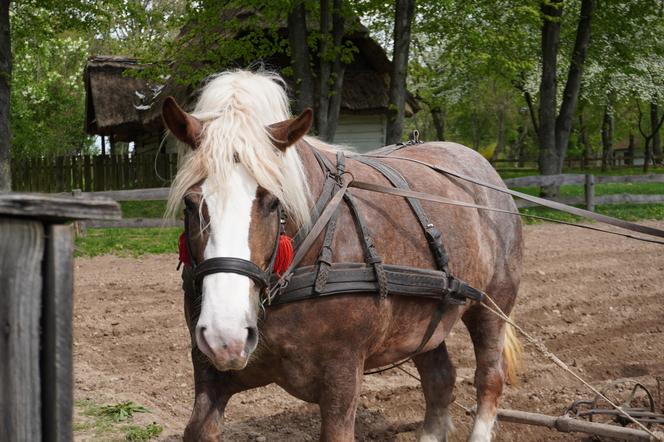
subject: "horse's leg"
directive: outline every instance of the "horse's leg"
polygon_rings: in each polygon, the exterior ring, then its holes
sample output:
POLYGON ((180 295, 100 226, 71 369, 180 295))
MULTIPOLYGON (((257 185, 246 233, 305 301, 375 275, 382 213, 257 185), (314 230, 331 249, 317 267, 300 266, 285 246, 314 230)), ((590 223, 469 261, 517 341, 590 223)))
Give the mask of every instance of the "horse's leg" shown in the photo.
POLYGON ((355 418, 363 371, 363 361, 350 359, 341 359, 325 367, 325 374, 321 380, 319 402, 321 414, 321 429, 320 440, 327 442, 350 442, 355 440, 354 434, 355 418))
POLYGON ((456 376, 455 369, 449 357, 444 341, 440 346, 428 352, 416 355, 413 359, 420 375, 426 406, 425 417, 419 438, 419 442, 440 442, 448 440, 448 433, 454 431, 452 420, 449 407, 453 399, 453 392, 456 376))
POLYGON ((476 361, 475 382, 477 394, 477 411, 472 432, 468 441, 481 442, 490 441, 493 427, 495 422, 500 399, 506 379, 506 374, 503 364, 504 330, 505 326, 502 320, 478 305, 468 310, 462 318, 470 334, 474 347, 476 361))
POLYGON ((204 360, 205 356, 196 349, 191 352, 194 364, 195 399, 191 416, 183 436, 184 441, 221 441, 221 432, 223 420, 224 410, 230 398, 234 392, 229 388, 230 384, 225 374, 216 370, 204 360))

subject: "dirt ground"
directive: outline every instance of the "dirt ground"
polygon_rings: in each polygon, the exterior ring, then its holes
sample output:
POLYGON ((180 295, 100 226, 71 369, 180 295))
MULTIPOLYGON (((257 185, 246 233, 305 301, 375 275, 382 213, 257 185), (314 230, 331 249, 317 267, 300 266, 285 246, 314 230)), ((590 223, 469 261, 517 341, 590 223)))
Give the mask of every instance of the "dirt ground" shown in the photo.
MULTIPOLYGON (((525 275, 514 315, 516 322, 543 341, 556 354, 599 388, 616 379, 644 382, 657 395, 656 377, 664 377, 664 249, 659 246, 559 225, 547 224, 526 227, 525 275)), ((137 259, 108 256, 76 259, 75 296, 75 400, 105 404, 128 400, 146 406, 152 414, 138 417, 138 421, 156 422, 165 428, 160 440, 180 440, 194 397, 188 335, 182 314, 180 282, 176 254, 141 257, 137 259)), ((295 399, 274 385, 234 396, 226 411, 225 440, 309 441, 318 439, 319 420, 317 407, 295 399)), ((417 381, 394 369, 384 374, 366 377, 357 416, 357 440, 414 441, 424 413, 423 399, 417 381)), ((526 345, 523 371, 518 385, 508 387, 502 407, 557 415, 575 399, 592 398, 592 394, 526 345)), ((462 324, 458 323, 447 343, 458 370, 456 397, 461 404, 474 405, 472 345, 462 324)), ((497 426, 496 441, 574 440, 576 436, 530 427, 502 423, 497 426)), ((466 440, 472 420, 456 407, 453 417, 457 428, 451 440, 466 440)), ((89 432, 77 432, 77 440, 95 440, 89 432)), ((647 222, 664 229, 664 222, 647 222)))

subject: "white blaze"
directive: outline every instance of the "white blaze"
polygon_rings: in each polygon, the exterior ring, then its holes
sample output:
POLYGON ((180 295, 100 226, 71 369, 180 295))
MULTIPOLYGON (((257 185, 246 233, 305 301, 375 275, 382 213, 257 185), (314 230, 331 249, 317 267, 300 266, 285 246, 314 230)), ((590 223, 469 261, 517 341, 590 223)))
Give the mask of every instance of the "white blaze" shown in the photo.
MULTIPOLYGON (((254 284, 248 277, 232 273, 214 273, 203 278, 201 311, 198 323, 199 331, 196 336, 199 347, 207 355, 206 344, 214 351, 234 342, 245 341, 247 337, 247 326, 255 326, 257 313, 251 299, 251 290, 254 284), (201 343, 200 329, 204 328, 205 343, 201 343)), ((209 235, 204 254, 205 259, 216 257, 232 257, 251 260, 249 237, 252 204, 256 196, 257 184, 243 165, 237 165, 229 177, 226 195, 219 191, 213 192, 204 182, 202 189, 210 218, 209 235)))

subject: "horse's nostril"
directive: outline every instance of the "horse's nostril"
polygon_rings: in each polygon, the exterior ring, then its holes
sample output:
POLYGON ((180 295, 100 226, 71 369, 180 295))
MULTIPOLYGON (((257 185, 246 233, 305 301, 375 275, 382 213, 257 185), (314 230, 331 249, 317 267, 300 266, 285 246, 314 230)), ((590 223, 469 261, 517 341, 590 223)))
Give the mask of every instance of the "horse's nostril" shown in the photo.
POLYGON ((258 335, 257 328, 255 327, 247 327, 247 333, 248 331, 246 345, 245 347, 248 354, 249 353, 255 349, 257 345, 258 341, 258 335))

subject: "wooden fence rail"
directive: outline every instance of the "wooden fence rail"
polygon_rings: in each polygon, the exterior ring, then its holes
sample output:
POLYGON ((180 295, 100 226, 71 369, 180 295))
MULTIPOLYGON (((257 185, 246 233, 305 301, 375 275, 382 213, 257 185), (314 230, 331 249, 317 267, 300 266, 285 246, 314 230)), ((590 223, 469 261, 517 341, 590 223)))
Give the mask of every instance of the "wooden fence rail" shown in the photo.
POLYGON ((177 167, 177 154, 126 154, 122 155, 90 155, 16 159, 12 160, 12 186, 15 191, 43 192, 47 193, 71 191, 78 188, 89 193, 108 190, 139 189, 163 186, 170 183, 175 175, 177 167))
MULTIPOLYGON (((586 209, 593 211, 596 204, 654 203, 664 203, 664 194, 626 194, 628 193, 595 196, 595 184, 636 183, 664 183, 664 174, 633 175, 617 176, 596 176, 589 174, 559 174, 561 175, 519 177, 503 180, 509 188, 520 187, 532 187, 556 185, 584 185, 584 197, 567 197, 555 198, 556 201, 572 205, 585 205, 586 209)), ((517 207, 531 207, 537 204, 517 199, 517 207)))

